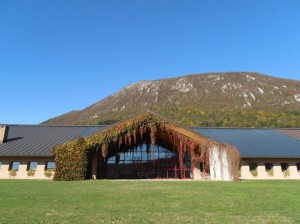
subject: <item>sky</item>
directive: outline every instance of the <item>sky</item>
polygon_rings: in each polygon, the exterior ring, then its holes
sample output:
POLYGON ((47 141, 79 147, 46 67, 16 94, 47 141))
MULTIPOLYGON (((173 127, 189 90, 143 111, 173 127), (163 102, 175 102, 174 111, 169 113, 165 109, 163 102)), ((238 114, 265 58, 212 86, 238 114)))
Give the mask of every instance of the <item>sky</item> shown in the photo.
POLYGON ((249 1, 225 0, 116 0, 84 0, 80 1, 53 0, 49 1, 19 0, 0 0, 0 81, 1 85, 0 104, 0 124, 37 124, 56 116, 75 110, 80 110, 116 92, 127 85, 143 80, 153 80, 198 73, 238 71, 258 72, 269 75, 289 79, 300 80, 300 1, 296 0, 253 0, 249 1))

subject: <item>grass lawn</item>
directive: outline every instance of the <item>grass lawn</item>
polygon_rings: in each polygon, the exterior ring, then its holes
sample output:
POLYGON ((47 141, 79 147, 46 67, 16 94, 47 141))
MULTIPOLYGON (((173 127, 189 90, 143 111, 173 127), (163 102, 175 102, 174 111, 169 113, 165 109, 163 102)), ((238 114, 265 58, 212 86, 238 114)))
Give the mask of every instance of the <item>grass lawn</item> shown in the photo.
POLYGON ((300 181, 256 181, 234 182, 209 182, 187 181, 109 181, 105 180, 69 182, 39 181, 28 180, 0 180, 0 223, 133 223, 244 223, 300 223, 300 181))

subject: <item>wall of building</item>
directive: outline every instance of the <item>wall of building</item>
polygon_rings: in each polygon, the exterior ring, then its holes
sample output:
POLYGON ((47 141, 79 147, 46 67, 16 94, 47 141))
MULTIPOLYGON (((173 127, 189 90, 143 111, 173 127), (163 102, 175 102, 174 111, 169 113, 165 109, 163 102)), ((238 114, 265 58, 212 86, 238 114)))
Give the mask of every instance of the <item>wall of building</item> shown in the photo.
POLYGON ((200 162, 196 162, 193 169, 193 179, 196 180, 210 180, 211 178, 209 174, 202 172, 200 166, 200 162))
POLYGON ((28 157, 24 158, 20 157, 0 157, 0 179, 51 179, 53 178, 53 171, 47 170, 46 169, 46 164, 49 162, 54 162, 54 159, 50 157, 48 158, 40 157, 42 158, 34 157, 28 157), (29 162, 37 162, 37 166, 35 170, 33 172, 28 172, 28 166, 29 162), (17 171, 11 171, 11 163, 14 162, 18 162, 20 163, 19 167, 17 171), (45 175, 45 170, 47 175, 52 173, 50 177, 45 175), (29 176, 30 173, 34 175, 33 176, 29 176), (16 175, 13 174, 15 173, 16 175))
POLYGON ((250 180, 254 180, 277 179, 285 179, 283 180, 292 179, 300 179, 300 171, 299 169, 300 159, 242 159, 241 164, 241 174, 240 179, 250 180), (282 168, 282 164, 287 162, 288 166, 288 167, 287 171, 283 171, 282 168), (266 167, 266 163, 272 164, 272 169, 273 170, 267 171, 266 167), (255 165, 256 163, 257 167, 256 170, 250 170, 250 164, 255 165))
MULTIPOLYGON (((251 180, 264 180, 281 179, 285 180, 292 179, 300 179, 300 159, 242 159, 241 164, 241 172, 240 179, 251 180), (282 163, 287 163, 288 167, 287 172, 282 172, 282 163), (266 163, 272 163, 272 172, 266 170, 266 163), (257 164, 256 170, 251 172, 250 169, 249 164, 257 164)), ((18 157, 0 157, 0 179, 53 179, 53 174, 50 178, 45 175, 46 163, 55 161, 52 157, 47 158, 29 157, 24 158, 18 157), (29 162, 37 162, 37 166, 33 176, 28 176, 28 166, 29 162), (14 177, 10 171, 12 161, 13 162, 20 162, 19 168, 14 177)), ((200 170, 200 163, 196 163, 194 169, 194 180, 201 180, 210 179, 209 175, 204 176, 200 170)), ((95 178, 97 171, 97 158, 95 154, 93 161, 92 178, 95 178)))
POLYGON ((196 164, 195 162, 194 171, 193 169, 194 180, 202 180, 203 178, 203 174, 200 169, 200 164, 198 161, 196 164))

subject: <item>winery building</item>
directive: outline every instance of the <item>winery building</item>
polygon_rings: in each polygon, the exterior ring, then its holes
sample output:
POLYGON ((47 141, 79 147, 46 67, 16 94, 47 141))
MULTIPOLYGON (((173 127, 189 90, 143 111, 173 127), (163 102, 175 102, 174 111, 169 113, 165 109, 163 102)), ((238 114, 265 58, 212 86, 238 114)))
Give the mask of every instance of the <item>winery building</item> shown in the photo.
POLYGON ((300 179, 300 129, 218 128, 186 128, 160 115, 151 112, 147 112, 109 126, 57 126, 35 125, 0 125, 0 179, 45 179, 66 180, 89 179, 183 179, 206 180, 234 180, 243 179, 247 180, 262 179, 300 179))

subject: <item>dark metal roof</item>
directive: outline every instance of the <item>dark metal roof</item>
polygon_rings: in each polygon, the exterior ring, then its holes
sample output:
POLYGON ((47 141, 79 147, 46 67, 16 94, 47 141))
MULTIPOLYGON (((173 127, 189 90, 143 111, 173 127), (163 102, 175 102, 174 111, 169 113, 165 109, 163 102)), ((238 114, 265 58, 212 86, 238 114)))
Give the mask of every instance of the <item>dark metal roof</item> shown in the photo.
MULTIPOLYGON (((235 147, 239 150, 242 158, 300 158, 300 140, 289 135, 291 132, 295 135, 299 136, 300 129, 262 129, 240 128, 191 128, 191 130, 203 136, 216 140, 216 141, 226 143, 235 147)), ((0 156, 15 156, 19 157, 23 156, 42 157, 46 157, 51 156, 50 150, 56 145, 73 140, 77 138, 90 135, 107 127, 108 126, 55 126, 33 125, 9 125, 8 141, 0 145, 0 156)))
MULTIPOLYGON (((235 147, 238 149, 242 158, 300 158, 300 140, 292 137, 281 131, 286 129, 262 129, 240 128, 193 128, 191 129, 202 135, 220 142, 226 143, 235 147)), ((292 129, 294 134, 297 132, 299 135, 300 129, 292 129)))
POLYGON ((0 156, 25 156, 42 157, 46 157, 51 156, 51 149, 56 145, 64 143, 75 139, 81 137, 87 136, 98 131, 102 130, 106 126, 55 126, 33 125, 9 125, 8 139, 6 143, 0 144, 0 156))

